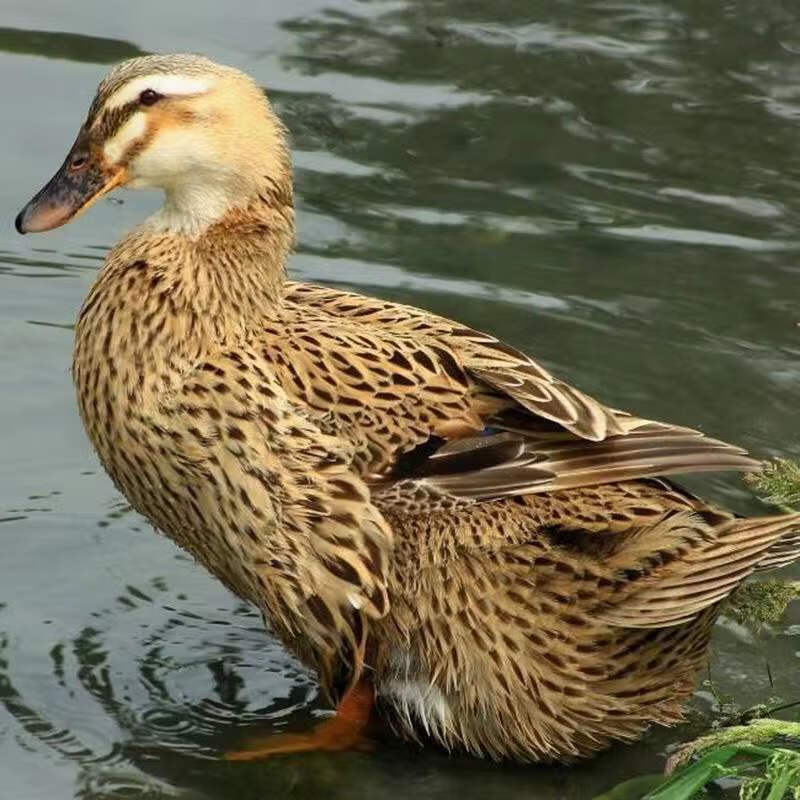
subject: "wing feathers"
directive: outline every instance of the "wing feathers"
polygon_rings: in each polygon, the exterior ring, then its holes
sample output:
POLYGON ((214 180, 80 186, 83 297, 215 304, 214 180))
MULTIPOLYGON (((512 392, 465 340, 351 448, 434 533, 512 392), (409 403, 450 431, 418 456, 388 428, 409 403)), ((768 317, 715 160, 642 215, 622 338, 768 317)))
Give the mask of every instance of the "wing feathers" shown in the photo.
MULTIPOLYGON (((753 571, 773 568, 800 558, 800 513, 780 516, 749 519, 735 519, 714 530, 714 535, 705 545, 695 549, 687 556, 674 562, 651 580, 644 580, 640 589, 619 599, 620 603, 597 610, 597 618, 610 624, 628 627, 653 628, 680 624, 723 599, 753 571)), ((662 527, 665 535, 674 537, 685 526, 688 534, 694 535, 698 525, 702 525, 693 514, 680 513, 666 518, 650 532, 654 542, 662 537, 662 527)))
POLYGON ((415 473, 403 477, 440 494, 475 501, 522 493, 537 493, 668 474, 730 469, 753 470, 758 464, 745 455, 744 451, 687 429, 655 427, 598 442, 575 439, 549 442, 543 439, 523 438, 516 434, 503 433, 457 441, 443 446, 421 465, 415 473))
POLYGON ((388 338, 413 339, 416 343, 437 346, 474 380, 515 402, 530 415, 551 421, 582 438, 598 441, 609 435, 623 433, 618 413, 571 386, 557 379, 530 357, 490 335, 420 309, 379 300, 326 287, 286 282, 286 300, 327 314, 340 325, 346 320, 369 329, 371 336, 382 331, 388 338))
POLYGON ((506 394, 531 413, 557 423, 576 435, 592 441, 599 441, 611 434, 619 434, 623 432, 613 411, 568 384, 550 377, 542 378, 537 365, 533 366, 528 358, 519 353, 520 363, 505 369, 493 369, 470 368, 468 360, 465 364, 470 373, 490 386, 506 394))

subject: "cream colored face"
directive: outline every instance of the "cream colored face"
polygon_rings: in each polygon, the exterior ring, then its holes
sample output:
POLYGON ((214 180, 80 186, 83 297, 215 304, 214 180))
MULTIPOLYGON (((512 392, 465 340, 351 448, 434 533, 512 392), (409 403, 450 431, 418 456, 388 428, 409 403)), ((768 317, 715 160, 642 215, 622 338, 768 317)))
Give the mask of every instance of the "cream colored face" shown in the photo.
POLYGON ((213 103, 219 76, 213 75, 155 73, 133 77, 105 97, 96 97, 89 115, 63 165, 50 181, 17 216, 16 227, 22 233, 43 231, 65 224, 117 186, 173 188, 184 181, 195 178, 211 180, 215 171, 224 170, 224 160, 218 157, 218 147, 208 122, 215 117, 213 103))
POLYGON ((208 120, 213 117, 213 90, 217 82, 214 78, 175 74, 161 74, 135 78, 114 93, 104 105, 103 117, 114 120, 115 115, 127 115, 102 137, 104 142, 102 153, 104 162, 111 167, 124 165, 128 173, 127 185, 134 187, 158 186, 166 189, 177 179, 214 161, 208 146, 208 120))

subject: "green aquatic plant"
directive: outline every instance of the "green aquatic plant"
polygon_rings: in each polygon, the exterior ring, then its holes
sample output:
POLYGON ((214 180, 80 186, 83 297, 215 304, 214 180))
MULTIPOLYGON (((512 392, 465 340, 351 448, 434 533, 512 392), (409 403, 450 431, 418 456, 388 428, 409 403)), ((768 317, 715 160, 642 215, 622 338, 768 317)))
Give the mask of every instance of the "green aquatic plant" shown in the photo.
POLYGON ((800 800, 800 753, 777 749, 768 760, 765 777, 747 778, 742 782, 740 793, 740 800, 782 800, 782 798, 792 798, 792 800, 800 800))
POLYGON ((765 502, 776 506, 789 513, 794 511, 794 506, 800 504, 800 465, 788 459, 777 458, 768 462, 764 462, 760 471, 745 475, 745 481, 752 490, 765 502))
POLYGON ((772 719, 754 721, 748 725, 729 728, 701 737, 685 746, 669 761, 674 770, 668 777, 642 776, 622 783, 593 800, 696 800, 705 796, 705 788, 721 778, 734 778, 740 781, 739 800, 800 800, 800 751, 773 745, 768 743, 787 736, 800 737, 800 724, 772 719), (689 764, 685 762, 695 756, 700 756, 689 764))
POLYGON ((800 582, 790 582, 779 580, 770 580, 743 584, 731 595, 724 608, 725 615, 746 626, 757 629, 767 624, 776 624, 782 619, 790 602, 800 596, 800 582))
MULTIPOLYGON (((737 725, 724 728, 700 737, 682 746, 670 758, 667 765, 667 772, 671 773, 687 764, 696 756, 730 746, 749 745, 767 745, 781 738, 800 743, 800 723, 772 718, 755 719, 744 725, 737 725)), ((790 751, 799 760, 800 752, 790 751)))

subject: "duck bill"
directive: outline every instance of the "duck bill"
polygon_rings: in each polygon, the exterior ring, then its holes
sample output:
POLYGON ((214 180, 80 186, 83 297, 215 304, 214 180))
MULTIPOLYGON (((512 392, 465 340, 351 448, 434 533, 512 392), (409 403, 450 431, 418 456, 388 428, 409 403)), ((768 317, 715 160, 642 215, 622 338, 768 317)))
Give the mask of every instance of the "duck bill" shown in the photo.
POLYGON ((92 205, 99 198, 125 181, 125 167, 107 169, 91 155, 87 136, 82 130, 61 167, 51 179, 18 214, 15 221, 16 230, 21 234, 47 231, 65 224, 92 205))

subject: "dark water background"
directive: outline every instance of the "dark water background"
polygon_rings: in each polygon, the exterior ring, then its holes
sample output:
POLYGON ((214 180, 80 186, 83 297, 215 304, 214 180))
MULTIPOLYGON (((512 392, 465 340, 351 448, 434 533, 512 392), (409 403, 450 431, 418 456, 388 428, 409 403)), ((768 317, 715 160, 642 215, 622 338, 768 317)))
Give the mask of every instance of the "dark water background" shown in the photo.
MULTIPOLYGON (((296 278, 335 283, 436 310, 498 333, 599 398, 639 413, 697 427, 766 455, 800 456, 796 409, 800 390, 800 267, 800 7, 795 3, 706 0, 402 0, 181 1, 1 0, 0 10, 0 394, 0 800, 163 798, 589 798, 622 778, 662 768, 665 748, 703 728, 714 705, 708 687, 700 687, 690 724, 611 751, 574 769, 502 767, 397 745, 374 753, 288 757, 250 766, 216 760, 251 726, 303 726, 320 712, 313 683, 262 630, 258 619, 127 509, 95 461, 79 426, 68 372, 74 315, 108 246, 156 205, 158 196, 125 192, 61 231, 21 239, 10 228, 15 213, 62 160, 108 63, 147 51, 198 51, 250 71, 263 84, 293 131, 301 236, 290 270, 296 278)), ((718 627, 710 669, 719 692, 745 703, 800 697, 800 606, 774 632, 755 637, 724 620, 718 627)), ((758 510, 734 476, 704 480, 702 490, 742 511, 758 510)))

